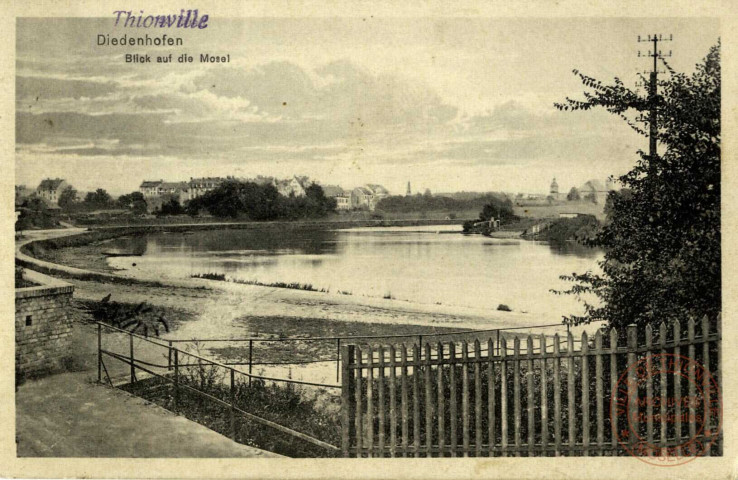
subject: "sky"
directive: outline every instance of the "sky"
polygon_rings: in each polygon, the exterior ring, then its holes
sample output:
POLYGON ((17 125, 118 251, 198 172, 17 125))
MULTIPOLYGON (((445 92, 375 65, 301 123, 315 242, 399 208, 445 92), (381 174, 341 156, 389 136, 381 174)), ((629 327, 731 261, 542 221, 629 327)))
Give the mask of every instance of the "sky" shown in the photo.
POLYGON ((16 69, 16 183, 35 187, 43 177, 62 177, 81 191, 103 188, 116 195, 136 190, 143 179, 187 180, 199 176, 307 175, 320 182, 349 188, 366 183, 384 184, 393 194, 403 194, 409 181, 414 192, 491 191, 546 193, 554 176, 564 192, 591 179, 623 174, 633 167, 639 149, 647 149, 647 142, 616 117, 601 111, 559 112, 553 104, 568 97, 581 98, 584 87, 572 72, 573 68, 608 83, 616 76, 634 88, 638 72, 650 68, 649 58, 638 58, 650 45, 637 43, 637 36, 652 33, 673 34, 674 41, 662 45, 674 55, 666 60, 678 71, 691 72, 719 38, 719 22, 713 19, 373 18, 212 18, 204 30, 116 28, 113 16, 100 19, 25 18, 17 20, 16 69), (97 46, 97 35, 160 36, 181 36, 183 47, 97 46), (126 53, 175 56, 172 64, 126 64, 126 53), (199 54, 230 55, 231 63, 200 64, 199 54), (175 59, 184 52, 195 57, 194 63, 180 64, 175 59))

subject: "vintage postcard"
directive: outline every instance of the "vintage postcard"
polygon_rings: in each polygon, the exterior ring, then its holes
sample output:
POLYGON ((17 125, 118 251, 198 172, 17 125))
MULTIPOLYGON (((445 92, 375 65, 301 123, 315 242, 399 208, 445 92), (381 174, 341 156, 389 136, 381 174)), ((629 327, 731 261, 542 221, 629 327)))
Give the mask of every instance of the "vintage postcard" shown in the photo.
POLYGON ((732 477, 735 453, 732 343, 733 186, 730 149, 735 137, 735 8, 716 2, 703 5, 555 3, 371 4, 134 2, 104 3, 40 2, 3 8, 3 147, 4 309, 15 305, 14 326, 4 323, 3 477, 489 478, 732 477))

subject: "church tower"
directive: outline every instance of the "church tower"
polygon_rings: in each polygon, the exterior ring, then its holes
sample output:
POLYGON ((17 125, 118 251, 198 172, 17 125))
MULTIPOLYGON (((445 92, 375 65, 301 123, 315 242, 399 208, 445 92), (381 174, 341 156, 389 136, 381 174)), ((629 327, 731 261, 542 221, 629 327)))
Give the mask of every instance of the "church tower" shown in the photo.
POLYGON ((559 199, 559 186, 557 182, 556 183, 556 178, 554 177, 550 187, 550 196, 557 200, 559 199))
POLYGON ((409 181, 407 184, 407 187, 406 196, 410 196, 411 194, 411 185, 409 181))

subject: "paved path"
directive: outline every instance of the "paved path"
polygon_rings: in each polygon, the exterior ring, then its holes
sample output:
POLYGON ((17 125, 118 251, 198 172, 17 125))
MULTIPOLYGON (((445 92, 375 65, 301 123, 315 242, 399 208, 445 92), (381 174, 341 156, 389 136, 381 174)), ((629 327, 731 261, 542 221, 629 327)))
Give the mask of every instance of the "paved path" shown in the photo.
POLYGON ((60 374, 29 382, 19 387, 16 397, 17 456, 22 457, 173 457, 181 458, 198 457, 222 458, 245 457, 280 457, 275 454, 237 443, 203 426, 172 413, 156 405, 118 390, 92 382, 88 372, 60 374))

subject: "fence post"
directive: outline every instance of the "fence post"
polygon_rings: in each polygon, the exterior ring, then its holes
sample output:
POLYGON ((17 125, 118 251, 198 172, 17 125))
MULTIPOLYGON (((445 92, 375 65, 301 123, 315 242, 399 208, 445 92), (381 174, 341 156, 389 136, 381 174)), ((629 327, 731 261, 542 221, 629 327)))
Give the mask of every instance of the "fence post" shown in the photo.
POLYGON ((500 331, 498 328, 496 331, 496 338, 497 354, 499 357, 500 353, 500 331))
MULTIPOLYGON (((675 361, 673 381, 674 386, 675 410, 674 416, 676 421, 675 426, 675 443, 680 446, 682 437, 682 420, 681 401, 682 403, 681 388, 682 380, 680 347, 681 341, 681 323, 677 319, 673 325, 673 341, 674 347, 673 354, 675 361)), ((681 448, 676 447, 676 455, 681 455, 681 448)))
POLYGON ((135 380, 134 354, 134 348, 133 335, 129 333, 129 337, 130 341, 129 340, 130 348, 130 383, 133 384, 135 380))
POLYGON ((574 344, 572 334, 568 330, 567 337, 567 403, 568 425, 568 452, 573 457, 576 440, 576 428, 575 401, 575 369, 574 364, 575 360, 574 353, 574 344))
POLYGON ((251 387, 252 381, 252 376, 251 378, 252 370, 253 350, 253 340, 249 339, 249 362, 248 366, 249 380, 249 387, 251 387))
POLYGON ((712 435, 714 435, 711 426, 711 414, 710 410, 712 394, 712 387, 710 384, 710 347, 709 336, 710 330, 709 319, 706 314, 702 319, 702 340, 703 354, 702 361, 704 373, 702 378, 703 384, 703 421, 705 437, 702 444, 704 456, 711 457, 711 447, 713 440, 712 435))
POLYGON ((631 432, 628 437, 628 444, 631 450, 631 452, 637 440, 637 435, 639 431, 638 406, 638 388, 635 364, 637 360, 636 349, 637 351, 637 328, 635 324, 631 324, 627 326, 627 347, 628 351, 627 355, 628 361, 627 385, 628 395, 628 417, 631 432))
MULTIPOLYGON (((721 314, 719 313, 716 320, 716 339, 717 337, 716 346, 717 349, 716 354, 716 367, 715 374, 717 377, 718 385, 725 385, 722 381, 722 372, 721 368, 722 358, 722 335, 721 314)), ((716 433, 717 437, 717 456, 723 456, 723 440, 722 433, 719 429, 716 433)))
POLYGON ((342 448, 343 457, 347 458, 350 457, 351 429, 354 420, 352 411, 355 406, 354 399, 354 386, 351 380, 351 374, 349 366, 353 361, 355 353, 354 349, 354 345, 348 345, 344 347, 343 355, 340 356, 341 360, 341 392, 342 400, 341 404, 342 448))
POLYGON ((178 350, 179 349, 175 349, 174 352, 174 409, 177 413, 179 402, 179 391, 178 387, 179 381, 179 364, 178 357, 179 359, 178 350))
POLYGON ((102 373, 102 347, 101 342, 102 344, 101 337, 101 325, 102 324, 98 323, 97 334, 98 352, 97 357, 98 363, 97 368, 98 366, 98 383, 101 383, 102 379, 101 377, 102 373))
POLYGON ((231 437, 235 442, 236 438, 235 408, 235 372, 231 367, 230 372, 230 399, 231 403, 230 416, 230 421, 231 437))
POLYGON ((338 338, 337 341, 337 348, 336 369, 336 381, 338 382, 340 379, 341 357, 341 351, 340 338, 338 338))
POLYGON ((173 344, 171 340, 168 343, 168 365, 167 369, 170 371, 172 368, 172 346, 173 344))

